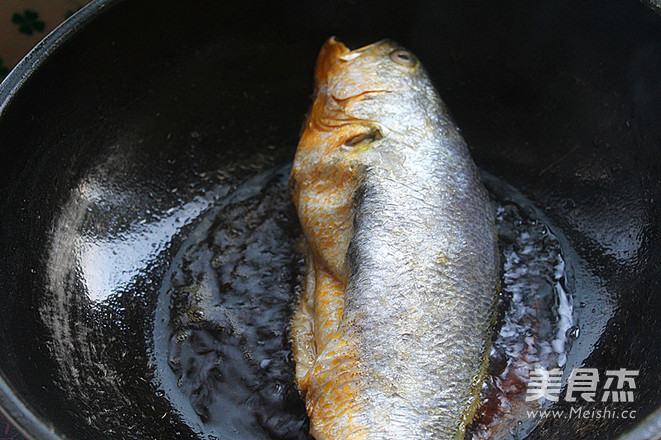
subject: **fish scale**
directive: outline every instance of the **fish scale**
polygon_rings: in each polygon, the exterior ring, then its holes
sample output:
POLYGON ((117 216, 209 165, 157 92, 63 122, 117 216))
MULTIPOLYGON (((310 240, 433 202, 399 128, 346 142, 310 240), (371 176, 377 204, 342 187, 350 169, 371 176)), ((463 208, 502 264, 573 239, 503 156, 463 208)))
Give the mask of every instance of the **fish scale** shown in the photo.
POLYGON ((492 209, 465 142, 416 57, 389 39, 352 51, 332 37, 322 48, 315 71, 315 99, 295 156, 291 177, 293 197, 308 246, 306 283, 292 327, 293 352, 297 365, 296 378, 311 420, 311 433, 318 439, 461 439, 476 410, 490 346, 498 284, 498 249, 492 209))

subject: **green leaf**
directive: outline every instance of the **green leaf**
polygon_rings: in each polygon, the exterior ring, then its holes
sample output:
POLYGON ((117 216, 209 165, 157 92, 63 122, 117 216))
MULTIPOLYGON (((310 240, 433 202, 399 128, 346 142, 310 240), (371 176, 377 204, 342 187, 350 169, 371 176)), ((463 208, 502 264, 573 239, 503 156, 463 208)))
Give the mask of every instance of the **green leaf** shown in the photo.
POLYGON ((19 27, 19 32, 28 35, 32 35, 33 33, 33 31, 32 26, 31 26, 28 24, 24 24, 19 27))
POLYGON ((37 19, 39 15, 38 14, 38 13, 32 10, 26 9, 24 12, 24 16, 27 22, 28 21, 33 21, 37 19))
POLYGON ((17 24, 24 24, 25 22, 25 20, 22 15, 18 13, 14 13, 12 17, 12 23, 17 24))
POLYGON ((38 19, 39 15, 36 11, 26 9, 22 15, 19 13, 14 13, 12 17, 12 23, 19 25, 19 32, 24 33, 22 34, 32 35, 35 30, 39 32, 43 32, 46 26, 44 22, 38 19))

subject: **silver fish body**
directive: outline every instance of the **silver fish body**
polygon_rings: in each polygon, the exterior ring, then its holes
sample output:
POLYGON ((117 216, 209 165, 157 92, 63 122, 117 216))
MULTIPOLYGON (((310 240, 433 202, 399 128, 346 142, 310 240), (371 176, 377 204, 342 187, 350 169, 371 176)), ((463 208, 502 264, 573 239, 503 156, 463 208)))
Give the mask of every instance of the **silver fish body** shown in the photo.
MULTIPOLYGON (((498 253, 494 219, 488 196, 460 133, 425 72, 413 55, 388 40, 345 54, 346 73, 329 76, 316 92, 332 95, 328 101, 342 104, 341 112, 353 123, 366 127, 362 136, 353 134, 323 166, 347 169, 352 175, 351 222, 343 267, 336 275, 347 277, 342 314, 336 332, 339 338, 350 342, 354 374, 350 423, 358 427, 351 436, 324 420, 315 428, 314 414, 310 414, 316 438, 364 438, 369 440, 462 438, 475 412, 487 362, 497 297, 498 253), (361 90, 361 80, 348 81, 353 71, 378 76, 361 90), (405 54, 404 66, 394 57, 405 54)), ((330 368, 336 374, 342 375, 342 368, 330 368)))

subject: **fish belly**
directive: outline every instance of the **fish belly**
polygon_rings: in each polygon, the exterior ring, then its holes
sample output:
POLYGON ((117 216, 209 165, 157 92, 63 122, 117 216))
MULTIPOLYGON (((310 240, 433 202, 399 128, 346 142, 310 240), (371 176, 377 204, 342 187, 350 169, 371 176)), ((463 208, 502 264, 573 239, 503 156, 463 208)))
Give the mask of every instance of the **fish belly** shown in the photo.
MULTIPOLYGON (((461 439, 476 410, 490 345, 498 283, 498 254, 493 216, 486 192, 464 144, 440 140, 406 153, 405 167, 391 167, 387 148, 382 148, 364 167, 351 202, 353 211, 351 237, 346 257, 349 276, 345 282, 326 268, 314 248, 308 252, 306 280, 293 322, 292 338, 297 380, 311 419, 311 431, 316 439, 461 439)), ((392 147, 400 157, 401 147, 392 147)))

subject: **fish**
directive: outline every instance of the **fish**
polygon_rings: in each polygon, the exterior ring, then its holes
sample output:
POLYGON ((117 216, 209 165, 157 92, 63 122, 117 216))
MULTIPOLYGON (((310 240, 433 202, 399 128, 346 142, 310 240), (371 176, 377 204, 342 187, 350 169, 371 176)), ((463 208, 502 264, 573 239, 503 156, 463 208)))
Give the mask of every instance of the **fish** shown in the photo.
POLYGON ((290 331, 296 383, 310 419, 310 433, 316 440, 368 440, 461 439, 475 415, 488 362, 499 288, 499 257, 493 209, 465 140, 416 55, 393 41, 383 40, 352 51, 333 36, 322 46, 314 70, 314 96, 293 161, 289 185, 305 240, 305 274, 290 331))

